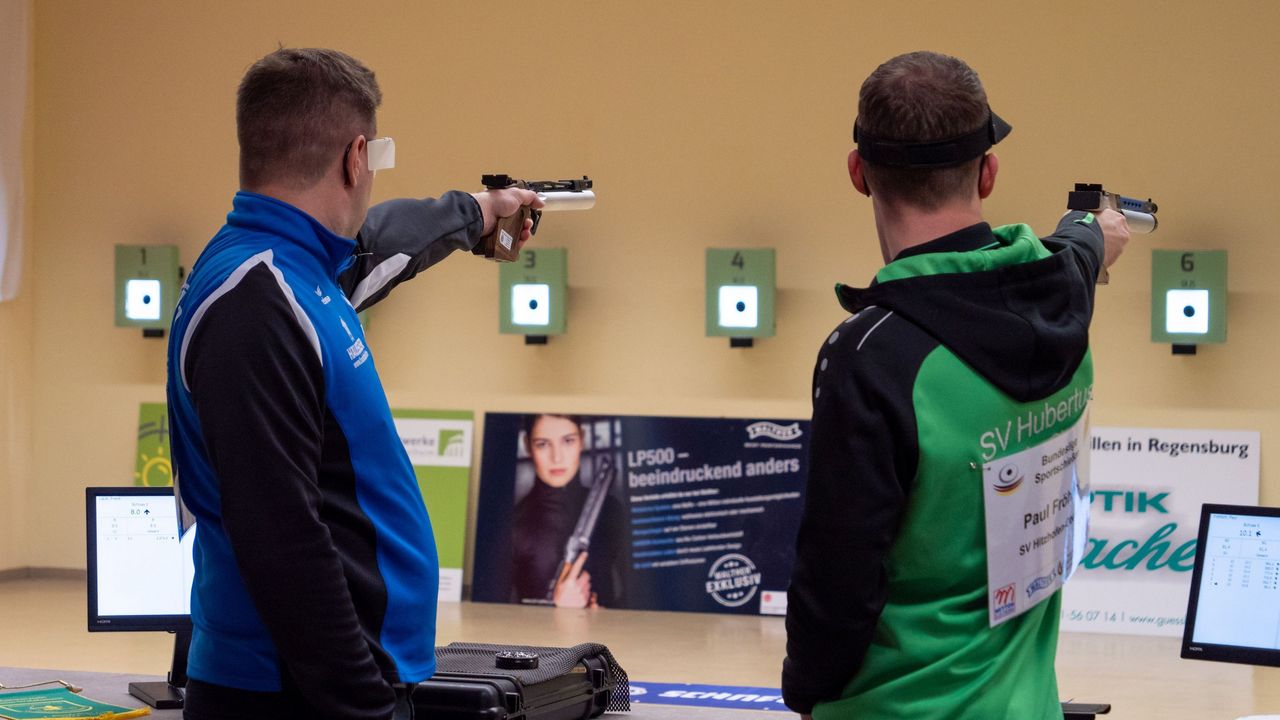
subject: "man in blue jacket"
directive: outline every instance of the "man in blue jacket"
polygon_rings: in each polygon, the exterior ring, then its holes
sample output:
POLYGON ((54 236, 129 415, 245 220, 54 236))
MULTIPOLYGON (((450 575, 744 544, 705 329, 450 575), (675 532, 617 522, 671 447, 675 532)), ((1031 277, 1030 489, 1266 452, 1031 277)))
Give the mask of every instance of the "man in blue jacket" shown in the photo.
POLYGON ((369 208, 375 170, 389 166, 390 139, 376 139, 376 110, 382 98, 374 74, 355 59, 331 49, 280 49, 253 64, 239 86, 237 109, 241 186, 225 225, 211 240, 194 266, 177 304, 170 341, 168 391, 174 459, 182 499, 199 522, 186 718, 409 718, 408 688, 433 674, 438 565, 431 527, 409 460, 399 440, 357 313, 382 299, 395 286, 457 249, 469 249, 522 205, 542 205, 532 192, 514 189, 475 194, 449 192, 437 200, 396 200, 369 208))

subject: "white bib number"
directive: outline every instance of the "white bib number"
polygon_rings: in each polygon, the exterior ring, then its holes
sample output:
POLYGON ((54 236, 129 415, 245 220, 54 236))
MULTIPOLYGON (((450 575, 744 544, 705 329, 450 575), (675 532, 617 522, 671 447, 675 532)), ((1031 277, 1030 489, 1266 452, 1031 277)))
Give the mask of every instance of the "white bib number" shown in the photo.
POLYGON ((1021 614, 1052 595, 1071 576, 1084 553, 1087 536, 1090 494, 1087 467, 1087 412, 1071 428, 1038 445, 983 465, 983 476, 989 596, 989 622, 992 627, 1021 614))

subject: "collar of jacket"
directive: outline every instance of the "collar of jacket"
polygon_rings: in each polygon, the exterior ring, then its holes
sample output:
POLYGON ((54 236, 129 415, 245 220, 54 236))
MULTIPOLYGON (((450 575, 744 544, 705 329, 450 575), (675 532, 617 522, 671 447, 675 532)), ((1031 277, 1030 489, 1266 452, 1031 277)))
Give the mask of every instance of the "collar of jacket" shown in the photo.
POLYGON ((915 253, 903 253, 879 270, 868 288, 859 288, 836 282, 835 293, 842 307, 850 313, 855 313, 875 303, 868 298, 879 285, 896 280, 937 275, 982 272, 1049 258, 1052 254, 1041 242, 1028 224, 1014 224, 992 228, 983 222, 921 246, 922 251, 915 253), (980 232, 988 236, 990 241, 975 249, 954 251, 928 251, 930 247, 949 247, 954 245, 946 240, 964 234, 966 244, 977 240, 973 236, 980 232))
MULTIPOLYGON (((877 272, 874 282, 883 283, 904 278, 953 273, 979 272, 1028 262, 1048 257, 1050 253, 1039 240, 1030 226, 1023 224, 1009 225, 993 228, 981 223, 931 242, 927 245, 942 244, 947 238, 984 234, 987 240, 978 250, 931 252, 901 255, 877 272)), ((970 242, 977 239, 966 237, 970 242)))
POLYGON ((240 189, 233 198, 233 209, 228 215, 226 224, 236 228, 273 235, 295 244, 301 249, 314 257, 335 276, 351 263, 356 246, 355 240, 337 235, 307 213, 288 203, 272 197, 240 189))

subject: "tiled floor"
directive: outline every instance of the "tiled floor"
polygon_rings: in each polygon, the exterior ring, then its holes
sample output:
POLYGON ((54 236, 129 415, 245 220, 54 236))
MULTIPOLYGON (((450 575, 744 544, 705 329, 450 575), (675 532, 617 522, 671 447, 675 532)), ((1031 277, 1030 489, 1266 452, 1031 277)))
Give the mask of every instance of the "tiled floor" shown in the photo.
MULTIPOLYGON (((592 641, 608 645, 632 678, 654 682, 688 682, 776 687, 786 639, 781 618, 608 610, 580 611, 504 605, 462 603, 441 605, 438 636, 441 644, 455 641, 555 645, 592 641)), ((1280 670, 1181 660, 1177 639, 1077 634, 1067 634, 1061 640, 1058 660, 1059 686, 1064 699, 1114 704, 1113 718, 1146 720, 1232 718, 1253 713, 1280 712, 1280 670)), ((87 633, 84 580, 72 579, 0 580, 0 666, 39 667, 162 675, 168 668, 172 647, 171 637, 157 633, 87 633)))

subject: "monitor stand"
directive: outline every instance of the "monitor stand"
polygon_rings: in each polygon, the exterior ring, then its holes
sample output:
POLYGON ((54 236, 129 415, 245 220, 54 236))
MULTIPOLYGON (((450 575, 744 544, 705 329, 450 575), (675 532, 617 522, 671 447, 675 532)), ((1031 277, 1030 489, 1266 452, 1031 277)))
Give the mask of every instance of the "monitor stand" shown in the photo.
POLYGON ((174 654, 167 681, 141 682, 131 682, 128 687, 130 695, 147 704, 158 709, 181 709, 184 705, 184 690, 187 680, 187 658, 191 640, 191 630, 175 631, 174 654))

